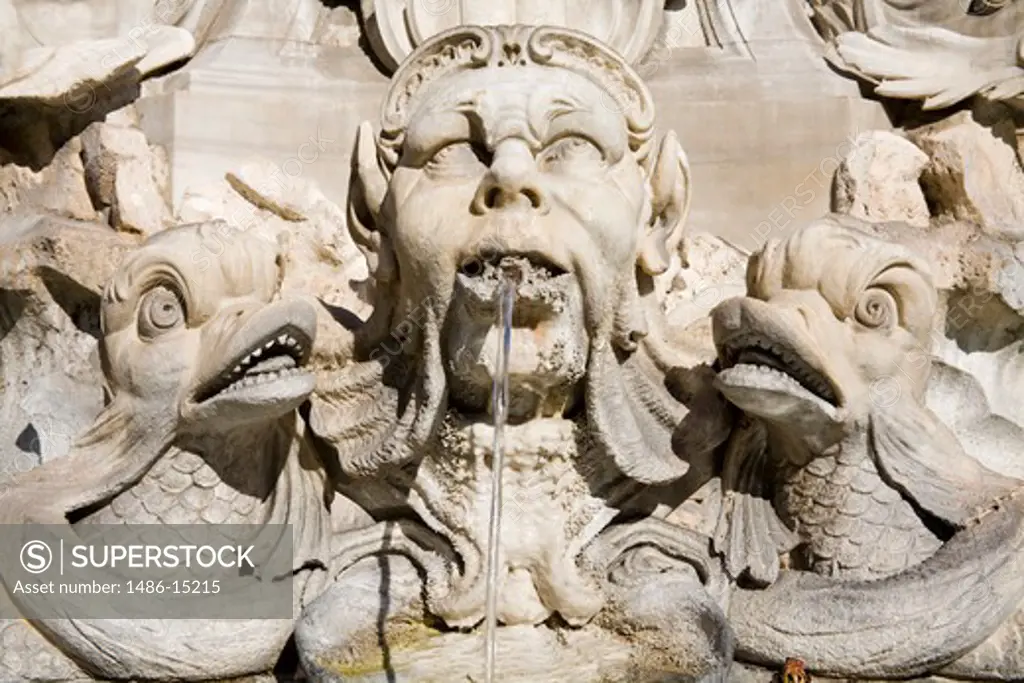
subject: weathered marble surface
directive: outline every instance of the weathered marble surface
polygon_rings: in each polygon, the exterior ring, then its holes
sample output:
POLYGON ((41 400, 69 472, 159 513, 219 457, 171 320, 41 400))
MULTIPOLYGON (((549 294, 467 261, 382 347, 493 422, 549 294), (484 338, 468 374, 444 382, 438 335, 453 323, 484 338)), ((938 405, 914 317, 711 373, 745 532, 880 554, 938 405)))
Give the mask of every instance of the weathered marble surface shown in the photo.
POLYGON ((901 3, 888 0, 815 0, 816 26, 830 40, 829 59, 838 68, 872 83, 877 95, 922 101, 924 110, 944 109, 977 95, 994 100, 1016 100, 1024 91, 1024 64, 1022 60, 1021 35, 1024 24, 1024 8, 1017 2, 977 0, 967 3, 945 0, 929 3, 901 3))
POLYGON ((378 0, 327 6, 311 0, 201 0, 131 8, 93 0, 64 4, 0 2, 1 51, 0 127, 0 521, 107 522, 292 522, 298 530, 294 618, 271 621, 0 622, 0 680, 214 680, 275 675, 321 681, 482 680, 482 627, 490 473, 495 294, 499 270, 517 274, 499 600, 498 679, 530 681, 768 681, 794 656, 816 680, 1019 680, 1023 675, 1024 419, 1019 345, 1024 332, 1020 217, 1024 183, 1017 141, 1017 3, 905 5, 887 0, 765 3, 759 0, 443 3, 378 0), (823 59, 828 57, 888 95, 949 108, 933 114, 888 105, 897 127, 823 59), (971 53, 992 63, 994 72, 933 70, 971 53))

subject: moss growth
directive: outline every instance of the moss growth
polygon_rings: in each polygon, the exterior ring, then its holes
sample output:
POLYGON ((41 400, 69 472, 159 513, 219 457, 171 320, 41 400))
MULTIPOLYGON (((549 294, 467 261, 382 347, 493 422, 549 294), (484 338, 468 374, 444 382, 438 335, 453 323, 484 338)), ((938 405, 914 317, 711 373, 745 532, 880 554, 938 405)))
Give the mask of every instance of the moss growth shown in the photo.
MULTIPOLYGON (((356 638, 350 651, 353 655, 345 661, 323 661, 319 664, 327 671, 343 676, 351 677, 385 672, 381 649, 376 629, 356 638)), ((396 652, 405 651, 414 651, 426 649, 433 638, 442 634, 442 632, 422 622, 402 619, 389 622, 385 628, 385 640, 388 654, 393 657, 396 652)))

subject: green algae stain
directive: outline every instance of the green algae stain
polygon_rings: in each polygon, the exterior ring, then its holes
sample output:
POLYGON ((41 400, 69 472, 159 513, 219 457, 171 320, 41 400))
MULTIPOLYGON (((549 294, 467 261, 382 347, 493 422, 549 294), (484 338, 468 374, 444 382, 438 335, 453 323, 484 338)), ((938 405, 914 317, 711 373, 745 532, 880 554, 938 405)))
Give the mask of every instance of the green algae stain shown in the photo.
MULTIPOLYGON (((376 630, 371 633, 365 633, 356 639, 352 658, 347 661, 323 661, 319 664, 328 671, 346 677, 355 677, 385 672, 383 657, 376 630)), ((423 622, 403 621, 388 622, 386 630, 386 645, 389 658, 393 658, 396 653, 421 651, 428 648, 432 639, 443 633, 423 622)))

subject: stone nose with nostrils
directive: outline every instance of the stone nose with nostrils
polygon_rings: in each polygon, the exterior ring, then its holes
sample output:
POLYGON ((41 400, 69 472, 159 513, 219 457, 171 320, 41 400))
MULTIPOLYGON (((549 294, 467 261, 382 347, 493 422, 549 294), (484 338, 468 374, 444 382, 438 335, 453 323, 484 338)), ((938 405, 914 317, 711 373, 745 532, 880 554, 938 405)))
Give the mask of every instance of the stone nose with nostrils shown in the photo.
POLYGON ((545 213, 549 210, 548 200, 539 178, 539 171, 532 151, 526 141, 518 138, 510 138, 501 142, 495 147, 491 165, 481 182, 474 197, 472 205, 474 213, 483 214, 491 211, 517 207, 521 207, 545 213))

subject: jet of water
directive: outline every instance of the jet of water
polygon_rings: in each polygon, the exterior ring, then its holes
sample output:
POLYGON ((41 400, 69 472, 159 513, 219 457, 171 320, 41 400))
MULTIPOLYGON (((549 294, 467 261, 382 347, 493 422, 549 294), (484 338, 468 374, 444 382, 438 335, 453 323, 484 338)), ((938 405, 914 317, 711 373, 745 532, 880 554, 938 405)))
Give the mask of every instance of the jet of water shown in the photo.
POLYGON ((501 333, 497 353, 492 391, 492 408, 494 423, 494 435, 492 459, 492 484, 487 566, 485 641, 485 683, 494 683, 496 656, 497 626, 497 602, 500 555, 499 551, 500 545, 503 473, 504 465, 504 434, 509 398, 508 375, 508 360, 511 342, 512 314, 517 283, 508 274, 500 274, 498 293, 498 310, 496 324, 501 333))

